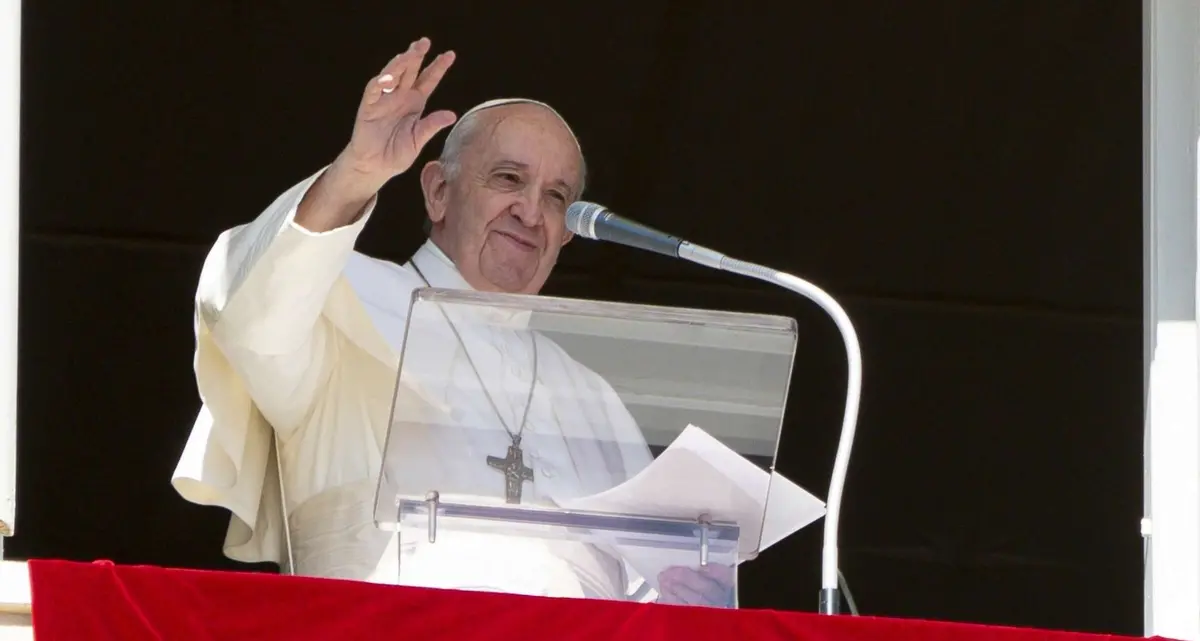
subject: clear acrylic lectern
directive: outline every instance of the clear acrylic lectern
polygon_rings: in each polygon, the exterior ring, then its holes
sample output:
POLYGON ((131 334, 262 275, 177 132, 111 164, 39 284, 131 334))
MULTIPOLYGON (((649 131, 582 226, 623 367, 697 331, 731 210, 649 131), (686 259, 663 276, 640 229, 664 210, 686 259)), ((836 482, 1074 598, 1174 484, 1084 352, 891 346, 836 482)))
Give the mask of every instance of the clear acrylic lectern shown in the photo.
POLYGON ((532 296, 504 295, 429 288, 414 292, 376 497, 375 517, 378 527, 395 533, 396 583, 552 596, 671 601, 683 591, 673 573, 692 571, 706 578, 703 587, 725 586, 726 592, 706 591, 711 606, 736 607, 736 567, 760 551, 771 479, 797 341, 795 321, 783 317, 532 296))

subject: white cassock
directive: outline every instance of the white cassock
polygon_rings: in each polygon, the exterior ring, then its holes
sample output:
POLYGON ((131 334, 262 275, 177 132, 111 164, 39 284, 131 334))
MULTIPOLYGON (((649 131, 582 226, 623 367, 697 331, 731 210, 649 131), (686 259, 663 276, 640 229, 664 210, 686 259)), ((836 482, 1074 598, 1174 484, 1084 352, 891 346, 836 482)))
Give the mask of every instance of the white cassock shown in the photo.
MULTIPOLYGON (((486 464, 486 456, 504 457, 510 439, 503 426, 517 431, 532 381, 533 353, 522 315, 481 309, 475 319, 451 312, 462 343, 445 327, 443 339, 409 347, 400 394, 394 385, 413 290, 426 286, 413 265, 437 288, 470 289, 450 260, 429 241, 404 266, 359 255, 353 248, 374 207, 374 199, 356 223, 325 233, 310 233, 292 222, 297 207, 319 172, 283 194, 252 223, 223 232, 205 261, 196 296, 196 378, 203 404, 173 477, 173 486, 187 501, 229 509, 232 515, 224 546, 225 555, 238 561, 288 563, 283 516, 287 513, 295 574, 401 584, 563 597, 624 598, 633 579, 622 561, 593 545, 481 534, 441 533, 435 544, 403 532, 398 538, 375 527, 375 497, 394 394, 398 430, 438 424, 439 429, 404 435, 402 443, 413 443, 398 473, 407 488, 427 477, 450 494, 479 493, 504 498, 504 476, 486 464), (273 448, 272 428, 279 437, 284 509, 273 448), (480 392, 481 380, 496 408, 480 392)), ((521 445, 535 478, 524 486, 523 503, 553 505, 615 486, 649 464, 652 457, 635 422, 611 386, 544 336, 538 338, 538 377, 521 445)))

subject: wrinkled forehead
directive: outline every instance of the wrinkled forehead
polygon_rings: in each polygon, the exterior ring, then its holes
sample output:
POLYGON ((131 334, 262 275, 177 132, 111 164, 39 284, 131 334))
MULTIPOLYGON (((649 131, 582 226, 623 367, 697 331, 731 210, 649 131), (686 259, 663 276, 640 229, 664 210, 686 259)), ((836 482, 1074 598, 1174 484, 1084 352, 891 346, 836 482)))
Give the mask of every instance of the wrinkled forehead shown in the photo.
POLYGON ((582 178, 582 151, 574 133, 558 113, 544 104, 531 101, 505 101, 468 111, 458 123, 461 123, 469 117, 474 120, 471 145, 478 161, 488 163, 504 160, 562 176, 555 176, 572 183, 582 178))
POLYGON ((582 151, 578 140, 573 131, 558 111, 546 103, 530 99, 520 98, 504 98, 490 100, 471 108, 460 117, 450 131, 451 137, 458 128, 472 117, 480 117, 484 115, 498 115, 508 113, 525 113, 546 116, 561 128, 577 152, 582 156, 582 151))

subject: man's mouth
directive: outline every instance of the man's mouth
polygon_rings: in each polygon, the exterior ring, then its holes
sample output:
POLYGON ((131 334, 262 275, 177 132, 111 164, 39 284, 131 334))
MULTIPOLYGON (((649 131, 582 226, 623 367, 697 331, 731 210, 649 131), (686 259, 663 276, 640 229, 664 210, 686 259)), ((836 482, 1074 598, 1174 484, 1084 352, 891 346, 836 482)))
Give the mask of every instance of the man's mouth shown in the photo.
POLYGON ((514 234, 504 231, 496 231, 495 233, 507 240, 515 247, 524 251, 535 252, 538 248, 535 243, 514 234))

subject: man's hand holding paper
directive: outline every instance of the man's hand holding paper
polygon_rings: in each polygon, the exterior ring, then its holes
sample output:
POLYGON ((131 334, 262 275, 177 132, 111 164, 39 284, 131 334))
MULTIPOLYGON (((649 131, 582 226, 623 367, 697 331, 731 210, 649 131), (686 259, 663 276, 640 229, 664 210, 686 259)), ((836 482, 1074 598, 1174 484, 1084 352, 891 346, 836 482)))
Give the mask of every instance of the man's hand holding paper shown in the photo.
POLYGON ((740 530, 736 559, 713 559, 701 569, 698 550, 617 544, 614 550, 659 593, 661 603, 711 604, 723 598, 718 586, 732 599, 734 568, 729 565, 752 559, 761 551, 824 515, 824 503, 783 476, 763 470, 698 427, 690 424, 653 463, 624 483, 605 492, 570 502, 563 508, 606 513, 689 520, 697 520, 704 514, 714 523, 736 523, 740 530))

